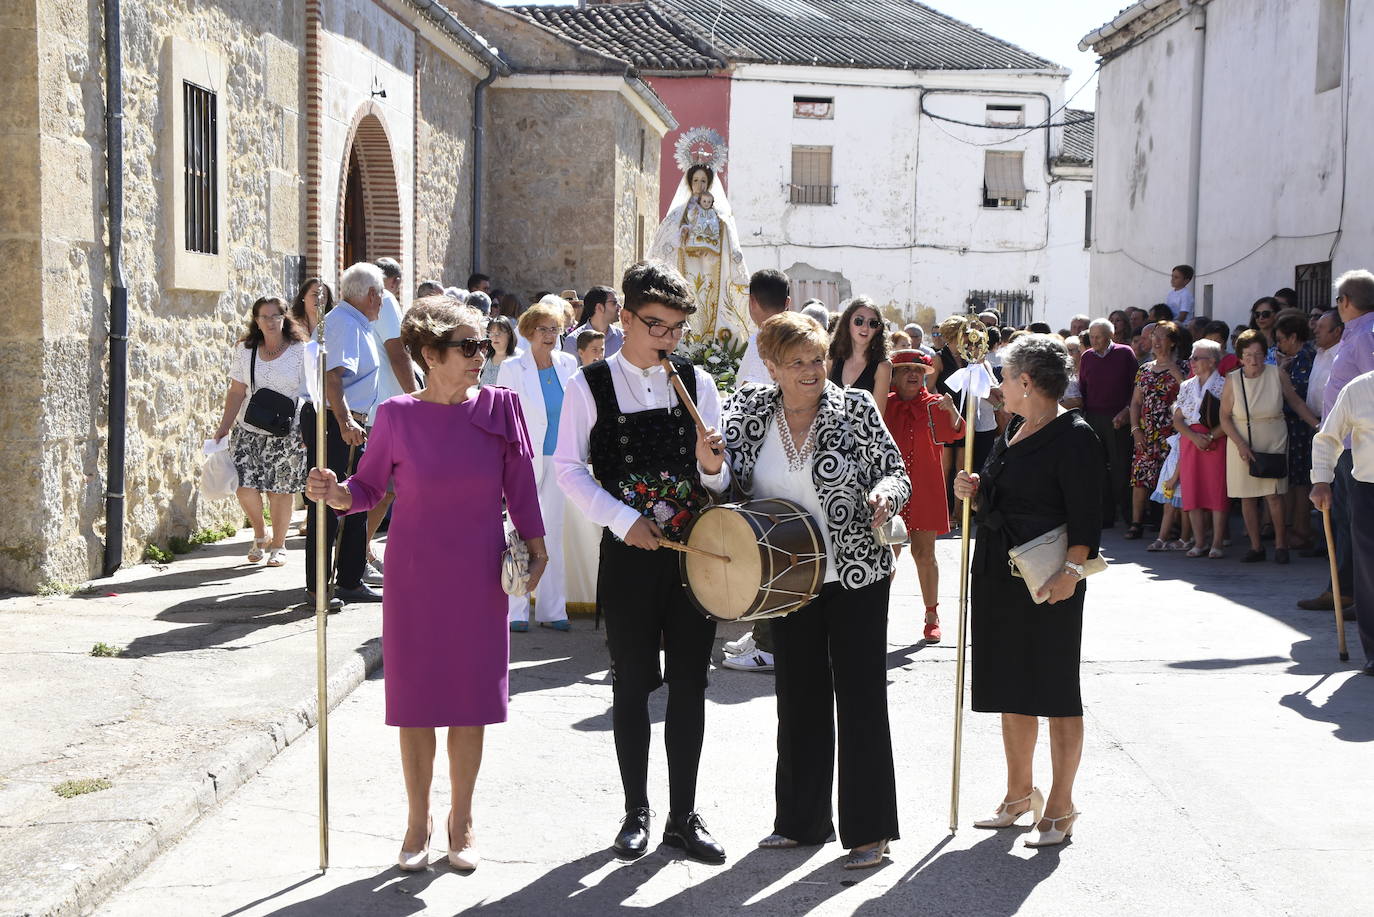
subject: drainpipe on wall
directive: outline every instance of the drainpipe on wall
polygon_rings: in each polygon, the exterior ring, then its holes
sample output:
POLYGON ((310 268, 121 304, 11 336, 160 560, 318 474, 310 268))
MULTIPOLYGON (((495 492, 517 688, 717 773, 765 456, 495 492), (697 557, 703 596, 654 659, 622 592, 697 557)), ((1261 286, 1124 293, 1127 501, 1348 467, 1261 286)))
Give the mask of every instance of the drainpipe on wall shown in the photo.
POLYGON ((475 85, 473 107, 473 173, 471 231, 471 272, 480 272, 482 265, 482 214, 485 185, 484 180, 485 134, 484 124, 486 105, 486 90, 499 75, 495 68, 491 68, 486 76, 475 85))
POLYGON ((1185 230, 1185 262, 1197 269, 1200 209, 1200 176, 1202 152, 1202 132, 1203 128, 1206 30, 1205 0, 1187 0, 1190 7, 1194 30, 1197 35, 1197 49, 1194 62, 1191 126, 1192 131, 1188 168, 1188 207, 1185 230))
POLYGON ((106 533, 102 570, 105 577, 111 575, 121 566, 124 546, 128 320, 127 294, 122 271, 122 241, 123 211, 122 60, 119 0, 105 0, 106 114, 106 142, 109 225, 110 297, 109 302, 107 473, 105 501, 106 533))

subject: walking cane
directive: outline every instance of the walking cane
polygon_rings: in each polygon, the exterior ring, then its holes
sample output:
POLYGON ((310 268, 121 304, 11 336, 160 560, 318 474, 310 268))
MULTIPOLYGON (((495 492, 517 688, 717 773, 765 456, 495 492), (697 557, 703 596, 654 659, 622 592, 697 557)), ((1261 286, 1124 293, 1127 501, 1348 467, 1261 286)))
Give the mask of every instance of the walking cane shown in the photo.
POLYGON ((1322 508, 1323 525, 1328 548, 1332 593, 1334 598, 1336 630, 1337 634, 1339 659, 1344 662, 1349 660, 1344 626, 1342 597, 1338 573, 1338 566, 1329 508, 1322 508))
MULTIPOLYGON (((969 587, 971 499, 962 500, 961 529, 959 616, 957 632, 954 730, 952 754, 952 775, 949 830, 951 834, 957 833, 961 768, 963 714, 965 685, 969 587)), ((965 363, 963 379, 965 411, 964 473, 972 474, 976 410, 975 369, 986 354, 987 340, 983 324, 972 317, 956 316, 940 324, 940 331, 953 352, 958 352, 965 363)))
MULTIPOLYGON (((328 869, 328 747, 327 724, 328 708, 327 665, 327 610, 333 593, 327 570, 326 551, 328 508, 324 499, 320 499, 314 508, 316 513, 315 564, 315 609, 317 664, 318 803, 319 807, 319 851, 321 872, 328 869)), ((326 356, 324 332, 325 317, 321 314, 316 330, 317 359, 315 369, 315 446, 314 467, 327 468, 327 429, 325 384, 326 356)))

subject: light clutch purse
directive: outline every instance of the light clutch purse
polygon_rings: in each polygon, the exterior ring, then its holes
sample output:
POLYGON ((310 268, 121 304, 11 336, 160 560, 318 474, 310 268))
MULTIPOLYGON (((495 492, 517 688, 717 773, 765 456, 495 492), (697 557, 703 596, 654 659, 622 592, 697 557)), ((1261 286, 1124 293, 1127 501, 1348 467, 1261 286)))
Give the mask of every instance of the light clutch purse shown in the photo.
MULTIPOLYGON (((1067 559, 1068 539, 1066 525, 1061 525, 1008 551, 1008 564, 1013 575, 1023 579, 1034 602, 1039 605, 1047 600, 1037 595, 1048 580, 1063 569, 1067 559)), ((1107 562, 1100 556, 1088 559, 1084 564, 1084 577, 1107 570, 1107 562)))
POLYGON ((501 584, 504 591, 510 596, 523 596, 529 593, 530 561, 528 549, 508 517, 505 522, 505 536, 506 546, 501 557, 501 584))
POLYGON ((887 546, 909 544, 909 535, 904 520, 900 515, 894 514, 882 525, 875 530, 880 543, 887 546))

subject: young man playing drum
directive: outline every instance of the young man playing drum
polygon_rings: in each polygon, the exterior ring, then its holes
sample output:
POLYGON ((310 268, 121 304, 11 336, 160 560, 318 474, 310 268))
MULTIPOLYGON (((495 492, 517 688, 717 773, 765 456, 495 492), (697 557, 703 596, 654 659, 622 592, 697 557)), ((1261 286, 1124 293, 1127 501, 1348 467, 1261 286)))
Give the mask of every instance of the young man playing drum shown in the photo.
POLYGON ((662 841, 706 862, 722 863, 726 856, 695 810, 695 791, 704 730, 705 689, 716 624, 693 608, 681 583, 677 554, 660 548, 660 539, 681 541, 685 525, 710 502, 705 486, 720 492, 728 483, 721 436, 715 430, 721 411, 713 378, 681 358, 672 359, 708 430, 702 438, 661 365, 662 353, 675 350, 695 309, 688 286, 680 274, 662 262, 641 262, 628 269, 622 281, 624 339, 621 351, 571 377, 565 394, 554 462, 560 487, 591 521, 605 527, 600 547, 599 600, 605 616, 613 682, 613 729, 627 812, 613 846, 619 854, 634 859, 647 851, 650 823, 647 779, 650 726, 648 696, 666 681, 669 689, 665 728, 670 804, 662 841), (664 649, 665 671, 659 671, 659 647, 664 649))

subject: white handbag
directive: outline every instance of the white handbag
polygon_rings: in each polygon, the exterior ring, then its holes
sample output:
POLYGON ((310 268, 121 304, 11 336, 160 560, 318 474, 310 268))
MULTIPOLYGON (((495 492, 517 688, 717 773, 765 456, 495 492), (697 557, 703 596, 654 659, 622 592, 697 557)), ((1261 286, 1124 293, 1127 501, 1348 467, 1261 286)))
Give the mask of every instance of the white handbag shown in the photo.
MULTIPOLYGON (((1008 564, 1013 575, 1023 579, 1034 602, 1039 605, 1047 600, 1038 594, 1047 581, 1063 569, 1067 559, 1068 540, 1067 525, 1061 525, 1008 551, 1008 564)), ((1084 564, 1084 577, 1107 570, 1107 563, 1100 555, 1095 558, 1090 558, 1084 564)))
POLYGON ((504 591, 510 596, 521 596, 529 594, 530 559, 527 547, 507 516, 504 523, 506 546, 501 557, 501 584, 504 591))

